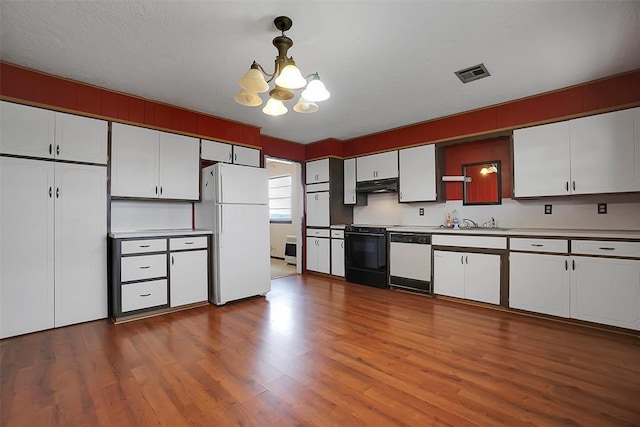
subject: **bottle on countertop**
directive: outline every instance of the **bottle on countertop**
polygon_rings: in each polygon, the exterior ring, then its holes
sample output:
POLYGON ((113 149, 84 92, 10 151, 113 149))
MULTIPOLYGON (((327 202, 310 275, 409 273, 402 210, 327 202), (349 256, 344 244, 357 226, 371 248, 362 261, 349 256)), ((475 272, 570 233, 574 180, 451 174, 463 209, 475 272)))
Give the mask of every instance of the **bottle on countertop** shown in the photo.
POLYGON ((459 220, 457 210, 454 210, 452 216, 451 223, 452 221, 452 228, 454 229, 458 229, 460 228, 459 224, 459 220))
POLYGON ((447 212, 446 216, 445 223, 446 228, 450 228, 452 227, 451 214, 450 212, 447 212))

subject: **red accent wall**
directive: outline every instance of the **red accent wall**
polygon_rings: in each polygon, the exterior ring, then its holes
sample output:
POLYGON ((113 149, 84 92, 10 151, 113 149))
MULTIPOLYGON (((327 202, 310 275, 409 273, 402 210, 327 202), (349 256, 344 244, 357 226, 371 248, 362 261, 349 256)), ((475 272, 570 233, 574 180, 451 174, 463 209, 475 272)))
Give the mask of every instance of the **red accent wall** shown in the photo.
MULTIPOLYGON (((500 137, 463 143, 445 147, 445 175, 453 175, 457 176, 462 174, 462 165, 470 163, 485 162, 492 160, 501 160, 501 176, 502 198, 511 198, 511 142, 509 137, 500 137)), ((445 196, 446 200, 462 200, 463 186, 462 182, 445 182, 445 196)))
POLYGON ((149 126, 177 132, 192 134, 206 138, 216 139, 258 147, 262 147, 260 128, 253 126, 230 121, 212 116, 104 89, 26 69, 0 61, 0 93, 3 97, 27 102, 32 104, 114 120, 149 126))
POLYGON ((264 135, 262 135, 261 138, 263 150, 263 154, 273 157, 287 159, 301 162, 305 162, 305 146, 301 144, 290 141, 264 135))
POLYGON ((640 69, 630 73, 592 82, 577 86, 513 101, 498 105, 442 118, 352 139, 346 140, 343 149, 344 157, 350 157, 430 142, 449 140, 507 130, 527 125, 559 120, 637 105, 640 105, 640 69))
POLYGON ((305 146, 306 156, 306 160, 313 160, 329 156, 333 156, 341 158, 343 157, 344 141, 333 138, 329 138, 324 140, 314 142, 305 146))

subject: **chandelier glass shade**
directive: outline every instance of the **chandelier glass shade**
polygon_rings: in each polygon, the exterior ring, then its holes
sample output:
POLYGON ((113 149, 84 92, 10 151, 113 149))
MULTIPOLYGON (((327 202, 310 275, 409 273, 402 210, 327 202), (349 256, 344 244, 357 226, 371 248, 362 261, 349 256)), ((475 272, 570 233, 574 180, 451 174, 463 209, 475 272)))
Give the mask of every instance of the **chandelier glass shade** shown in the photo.
POLYGON ((269 98, 263 110, 265 114, 275 116, 284 114, 289 110, 282 102, 293 99, 296 95, 293 91, 305 88, 294 107, 294 111, 301 113, 312 113, 318 111, 319 107, 316 103, 328 99, 330 95, 316 72, 304 77, 296 65, 292 57, 287 57, 288 49, 293 46, 293 41, 283 33, 292 27, 292 22, 290 18, 281 16, 274 19, 274 24, 283 34, 273 39, 273 44, 279 52, 275 60, 275 68, 272 74, 267 73, 262 66, 254 61, 250 68, 238 82, 241 91, 233 97, 237 103, 246 106, 258 106, 262 104, 262 99, 258 94, 268 92, 269 98), (270 90, 269 84, 273 81, 276 86, 270 90))

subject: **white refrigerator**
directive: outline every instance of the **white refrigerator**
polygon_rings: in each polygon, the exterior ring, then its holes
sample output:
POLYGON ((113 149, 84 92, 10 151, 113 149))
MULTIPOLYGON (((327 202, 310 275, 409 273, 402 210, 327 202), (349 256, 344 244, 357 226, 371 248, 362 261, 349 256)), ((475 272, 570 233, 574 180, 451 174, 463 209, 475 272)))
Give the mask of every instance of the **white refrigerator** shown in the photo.
POLYGON ((203 169, 202 190, 202 201, 195 204, 195 227, 212 230, 214 234, 213 263, 213 290, 210 294, 210 301, 218 306, 231 301, 258 295, 263 295, 270 291, 270 230, 268 197, 268 173, 266 169, 228 164, 218 163, 203 169))

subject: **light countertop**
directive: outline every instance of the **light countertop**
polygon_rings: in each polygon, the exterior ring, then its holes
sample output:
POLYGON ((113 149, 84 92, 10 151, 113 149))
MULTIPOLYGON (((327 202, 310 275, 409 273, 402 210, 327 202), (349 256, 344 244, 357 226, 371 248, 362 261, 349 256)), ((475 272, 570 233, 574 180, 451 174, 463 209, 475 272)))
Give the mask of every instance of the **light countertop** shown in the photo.
POLYGON ((492 235, 512 237, 520 236, 535 237, 585 238, 622 239, 640 239, 640 230, 595 230, 573 229, 533 229, 529 228, 487 229, 460 229, 458 230, 443 228, 436 226, 400 226, 396 227, 387 228, 387 231, 427 233, 434 234, 455 234, 478 235, 492 235))
POLYGON ((159 230, 143 230, 137 231, 115 232, 108 233, 108 236, 112 238, 136 238, 159 237, 187 236, 209 234, 213 234, 214 231, 202 229, 163 229, 159 230))

